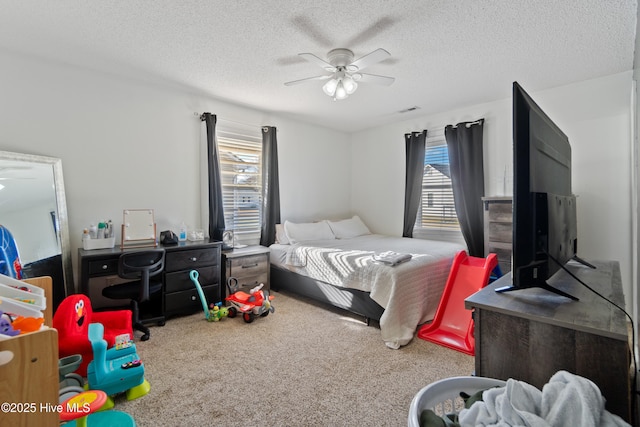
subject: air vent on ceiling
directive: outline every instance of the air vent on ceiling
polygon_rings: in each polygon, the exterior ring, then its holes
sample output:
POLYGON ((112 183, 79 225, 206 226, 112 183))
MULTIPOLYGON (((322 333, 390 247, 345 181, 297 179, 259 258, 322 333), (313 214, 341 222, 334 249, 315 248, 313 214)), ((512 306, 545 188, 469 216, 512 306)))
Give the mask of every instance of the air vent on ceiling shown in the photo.
POLYGON ((420 109, 421 108, 417 106, 413 106, 403 110, 400 110, 399 113, 405 113, 413 111, 420 109))

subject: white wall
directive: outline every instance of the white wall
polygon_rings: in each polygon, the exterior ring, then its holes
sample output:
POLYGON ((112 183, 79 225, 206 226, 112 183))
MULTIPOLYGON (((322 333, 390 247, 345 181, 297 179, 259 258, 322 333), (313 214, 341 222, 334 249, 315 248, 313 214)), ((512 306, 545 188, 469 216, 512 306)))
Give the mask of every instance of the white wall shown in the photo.
POLYGON ((342 133, 285 119, 275 115, 222 102, 184 88, 122 78, 112 75, 24 57, 0 50, 0 150, 57 157, 62 159, 75 272, 77 284, 77 248, 81 243, 81 231, 91 223, 103 219, 112 219, 119 227, 124 209, 153 208, 158 230, 175 229, 182 220, 192 227, 201 227, 200 166, 201 122, 195 114, 207 111, 217 114, 221 125, 225 119, 258 126, 269 125, 278 127, 282 219, 310 219, 342 216, 348 211, 350 192, 350 151, 347 136, 342 133))
MULTIPOLYGON (((573 190, 578 196, 578 236, 579 254, 586 259, 619 260, 627 304, 631 308, 632 296, 632 230, 631 179, 632 175, 631 108, 632 74, 627 72, 615 75, 540 92, 530 92, 533 98, 567 135, 572 145, 572 167, 573 190)), ((421 117, 353 134, 352 139, 352 208, 377 232, 398 235, 402 234, 404 189, 404 133, 426 129, 432 132, 442 132, 443 126, 484 117, 485 192, 488 197, 512 193, 512 134, 511 99, 505 99, 431 116, 421 117)), ((526 82, 519 82, 527 90, 526 82)))

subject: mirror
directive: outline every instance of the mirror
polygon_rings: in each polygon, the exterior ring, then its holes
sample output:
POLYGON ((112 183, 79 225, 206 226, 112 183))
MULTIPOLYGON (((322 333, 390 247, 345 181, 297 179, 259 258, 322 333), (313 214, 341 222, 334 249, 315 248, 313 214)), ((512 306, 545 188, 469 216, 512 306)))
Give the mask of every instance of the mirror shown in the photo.
POLYGON ((123 216, 122 237, 121 248, 131 247, 157 246, 156 235, 156 225, 154 219, 154 214, 153 210, 147 209, 136 209, 132 210, 123 210, 123 216))
MULTIPOLYGON (((54 298, 53 305, 54 309, 66 295, 75 293, 72 267, 65 193, 62 170, 62 163, 60 159, 49 157, 0 151, 0 224, 10 232, 16 244, 22 269, 23 278, 47 275, 53 278, 54 298)), ((1 242, 0 250, 7 242, 1 242)))

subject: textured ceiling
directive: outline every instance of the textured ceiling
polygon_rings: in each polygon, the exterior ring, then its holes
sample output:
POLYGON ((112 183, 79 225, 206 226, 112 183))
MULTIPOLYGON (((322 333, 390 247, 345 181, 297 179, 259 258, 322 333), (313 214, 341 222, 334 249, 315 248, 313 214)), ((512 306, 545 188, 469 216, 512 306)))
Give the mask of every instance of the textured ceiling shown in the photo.
POLYGON ((0 0, 0 49, 45 57, 66 63, 150 81, 167 81, 223 100, 346 131, 351 131, 509 97, 513 80, 518 81, 531 92, 633 69, 637 0, 395 0, 325 0, 321 2, 305 0, 228 1, 198 0, 111 1, 83 0, 0 0), (288 87, 282 83, 322 74, 324 70, 296 55, 306 51, 324 58, 329 50, 339 47, 350 48, 357 58, 381 47, 391 53, 391 58, 367 68, 365 72, 396 77, 391 87, 361 84, 356 93, 344 101, 334 101, 323 93, 319 81, 288 87), (399 111, 416 106, 419 110, 403 114, 399 111))

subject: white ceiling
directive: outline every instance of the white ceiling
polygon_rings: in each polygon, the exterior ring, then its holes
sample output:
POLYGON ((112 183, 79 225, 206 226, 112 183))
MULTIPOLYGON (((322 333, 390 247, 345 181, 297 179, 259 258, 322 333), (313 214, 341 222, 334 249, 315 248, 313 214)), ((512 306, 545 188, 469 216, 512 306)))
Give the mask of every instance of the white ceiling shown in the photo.
POLYGON ((349 132, 383 124, 510 97, 512 81, 518 81, 531 92, 630 70, 633 65, 638 0, 325 0, 321 2, 306 0, 153 0, 102 1, 94 0, 0 0, 0 48, 153 82, 169 82, 227 101, 349 132), (329 50, 339 47, 350 48, 357 58, 381 47, 390 52, 391 58, 367 68, 365 72, 396 77, 391 87, 360 84, 356 93, 344 101, 334 101, 321 91, 322 81, 287 87, 284 82, 322 74, 324 70, 296 55, 306 51, 324 58, 329 50), (402 114, 401 110, 416 106, 420 110, 402 114))

